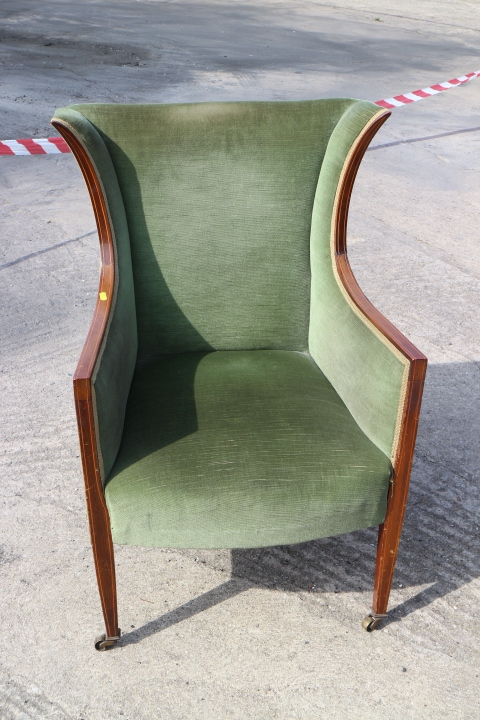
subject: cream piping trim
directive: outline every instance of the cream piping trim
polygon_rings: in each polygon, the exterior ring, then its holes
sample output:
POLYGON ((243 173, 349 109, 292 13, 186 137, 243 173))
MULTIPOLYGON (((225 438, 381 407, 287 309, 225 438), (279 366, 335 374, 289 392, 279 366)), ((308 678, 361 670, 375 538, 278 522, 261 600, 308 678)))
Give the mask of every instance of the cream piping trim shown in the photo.
POLYGON ((333 207, 331 227, 330 245, 332 265, 335 278, 338 286, 348 304, 359 318, 384 344, 404 365, 394 433, 390 457, 393 466, 395 466, 402 426, 402 422, 406 400, 410 363, 408 358, 382 333, 378 329, 355 303, 344 286, 338 273, 335 252, 336 224, 339 208, 339 204, 346 174, 350 166, 351 159, 364 136, 380 115, 384 113, 383 108, 372 117, 364 127, 352 145, 345 159, 339 179, 333 207))

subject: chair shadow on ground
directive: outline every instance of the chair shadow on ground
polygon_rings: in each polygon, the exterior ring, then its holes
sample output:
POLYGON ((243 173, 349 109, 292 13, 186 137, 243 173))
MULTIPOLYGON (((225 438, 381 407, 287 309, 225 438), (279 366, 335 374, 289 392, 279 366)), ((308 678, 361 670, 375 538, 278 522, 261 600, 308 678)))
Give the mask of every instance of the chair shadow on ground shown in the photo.
MULTIPOLYGON (((478 368, 474 362, 430 366, 427 382, 408 506, 392 588, 428 586, 397 606, 390 605, 390 612, 385 624, 394 623, 461 587, 480 575, 479 488, 472 482, 473 472, 477 471, 476 452, 480 410, 480 394, 477 380, 478 368)), ((291 546, 231 551, 231 575, 229 580, 123 636, 120 645, 126 645, 138 642, 252 588, 264 588, 289 592, 336 593, 372 591, 376 549, 376 527, 352 533, 291 546)))

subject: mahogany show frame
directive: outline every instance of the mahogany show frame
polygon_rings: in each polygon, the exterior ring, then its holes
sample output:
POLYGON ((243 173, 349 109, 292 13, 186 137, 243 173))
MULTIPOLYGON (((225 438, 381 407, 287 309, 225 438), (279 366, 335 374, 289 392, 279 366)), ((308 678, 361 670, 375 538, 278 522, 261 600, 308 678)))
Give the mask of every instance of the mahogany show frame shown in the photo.
POLYGON ((371 141, 391 113, 387 111, 378 115, 360 136, 343 177, 343 182, 339 190, 334 240, 336 268, 343 286, 353 302, 382 335, 396 347, 409 363, 409 369, 404 407, 397 450, 393 463, 393 475, 388 497, 385 522, 379 526, 376 566, 374 581, 373 613, 364 620, 364 628, 372 631, 386 613, 403 523, 407 499, 425 377, 428 359, 386 318, 378 311, 363 293, 356 280, 350 266, 347 253, 347 227, 348 213, 354 182, 362 159, 371 141))
POLYGON ((103 490, 95 429, 94 408, 92 394, 92 377, 109 319, 115 284, 115 249, 105 200, 99 178, 87 153, 72 131, 63 122, 53 119, 52 124, 67 142, 80 167, 90 195, 96 221, 101 253, 101 263, 99 289, 93 318, 73 379, 74 395, 85 487, 86 501, 95 567, 106 631, 106 635, 98 637, 94 646, 100 651, 117 643, 119 636, 114 553, 109 516, 103 490))

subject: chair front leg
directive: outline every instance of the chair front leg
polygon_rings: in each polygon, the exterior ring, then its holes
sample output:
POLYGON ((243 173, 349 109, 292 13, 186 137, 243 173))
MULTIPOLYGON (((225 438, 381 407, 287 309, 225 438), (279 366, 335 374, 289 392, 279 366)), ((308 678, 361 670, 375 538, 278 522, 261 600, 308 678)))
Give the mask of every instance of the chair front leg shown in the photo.
POLYGON ((91 537, 98 586, 106 629, 106 633, 96 638, 94 647, 98 650, 104 650, 115 645, 119 640, 121 632, 118 625, 117 599, 114 554, 109 517, 102 492, 102 498, 90 498, 92 502, 88 503, 91 537))
POLYGON ((362 624, 367 631, 375 629, 386 616, 388 603, 401 534, 406 506, 418 424, 426 367, 426 362, 418 364, 418 368, 412 368, 408 385, 401 433, 393 479, 389 490, 385 522, 379 526, 376 566, 374 582, 373 612, 365 618, 362 624), (419 373, 416 378, 415 372, 419 373))
POLYGON ((388 603, 399 546, 408 491, 408 481, 403 484, 403 492, 391 485, 389 495, 386 520, 379 527, 372 611, 362 622, 363 627, 368 631, 374 630, 387 615, 388 603))
POLYGON ((372 611, 362 622, 363 628, 370 632, 375 629, 387 615, 387 610, 400 539, 403 521, 403 512, 401 518, 392 518, 393 513, 379 526, 373 600, 372 611))
POLYGON ((104 495, 102 481, 100 476, 90 380, 74 380, 75 400, 85 485, 86 500, 92 546, 98 585, 106 629, 106 633, 95 640, 95 649, 104 650, 114 645, 120 639, 120 631, 118 627, 117 602, 114 553, 109 514, 104 495))

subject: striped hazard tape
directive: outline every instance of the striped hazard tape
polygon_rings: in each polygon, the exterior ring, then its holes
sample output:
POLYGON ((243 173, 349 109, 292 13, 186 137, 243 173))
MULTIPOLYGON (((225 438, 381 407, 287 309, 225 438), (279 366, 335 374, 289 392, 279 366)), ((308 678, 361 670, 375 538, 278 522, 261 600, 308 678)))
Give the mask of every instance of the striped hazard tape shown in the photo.
POLYGON ((47 154, 70 153, 70 148, 62 137, 50 137, 52 138, 34 139, 29 139, 7 140, 0 142, 0 155, 24 155, 47 154))
POLYGON ((376 101, 375 104, 388 109, 402 106, 425 98, 466 83, 475 78, 480 76, 480 71, 472 73, 437 84, 426 88, 383 100, 376 101))
MULTIPOLYGON (((69 153, 70 149, 65 141, 60 137, 50 137, 52 138, 32 139, 21 139, 0 141, 0 155, 25 155, 69 153)), ((391 109, 412 103, 466 83, 475 78, 480 76, 480 70, 429 87, 375 102, 376 105, 386 108, 391 109)))

